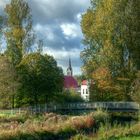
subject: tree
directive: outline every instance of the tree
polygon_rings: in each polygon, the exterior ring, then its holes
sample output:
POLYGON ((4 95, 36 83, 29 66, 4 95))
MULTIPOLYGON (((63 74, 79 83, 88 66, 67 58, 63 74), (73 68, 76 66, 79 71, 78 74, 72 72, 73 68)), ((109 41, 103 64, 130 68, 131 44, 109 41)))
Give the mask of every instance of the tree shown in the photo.
POLYGON ((0 54, 1 52, 2 47, 1 49, 1 44, 2 32, 3 22, 3 18, 4 17, 0 16, 0 54))
POLYGON ((64 104, 71 103, 80 102, 84 102, 84 101, 80 95, 81 94, 77 94, 75 91, 75 90, 72 89, 68 91, 63 91, 62 93, 58 94, 55 96, 54 96, 52 104, 53 103, 64 104))
POLYGON ((138 71, 136 75, 136 79, 134 81, 132 85, 131 94, 130 94, 133 101, 140 103, 140 71, 138 71))
POLYGON ((76 75, 74 76, 76 79, 78 83, 78 85, 81 85, 82 81, 86 79, 86 76, 83 74, 79 75, 76 75))
POLYGON ((5 10, 5 11, 7 15, 7 29, 5 33, 6 38, 7 42, 7 54, 13 63, 15 65, 19 64, 24 54, 28 52, 33 42, 33 39, 34 35, 32 29, 32 21, 30 11, 30 9, 27 2, 24 0, 11 0, 10 4, 7 4, 5 10))
POLYGON ((37 52, 42 53, 43 51, 43 40, 38 40, 38 43, 37 41, 38 45, 37 52))
POLYGON ((128 98, 124 96, 126 95, 122 93, 124 92, 123 91, 122 87, 121 87, 115 83, 114 82, 113 78, 110 71, 107 67, 100 67, 94 71, 92 77, 93 80, 94 78, 94 81, 91 81, 90 90, 90 100, 95 101, 112 101, 116 100, 115 101, 125 100, 128 98))
POLYGON ((53 57, 46 55, 45 56, 40 54, 41 53, 31 53, 33 54, 26 55, 21 62, 18 67, 19 70, 22 77, 22 88, 24 91, 25 97, 29 98, 30 99, 30 103, 33 104, 37 105, 40 101, 42 103, 47 101, 52 97, 54 93, 62 91, 63 83, 63 74, 61 70, 57 66, 57 64, 53 57))
POLYGON ((139 18, 140 12, 140 7, 139 0, 132 1, 128 0, 125 2, 123 2, 123 0, 121 2, 125 7, 124 11, 122 16, 124 17, 122 23, 123 21, 123 30, 122 34, 124 39, 124 41, 129 53, 128 58, 129 56, 128 64, 130 65, 127 65, 131 68, 132 66, 139 70, 140 70, 140 46, 139 48, 140 44, 139 36, 140 34, 140 22, 139 18))
POLYGON ((98 75, 102 76, 101 71, 96 70, 104 68, 108 70, 111 75, 111 79, 113 84, 116 84, 111 86, 119 87, 118 86, 122 89, 125 94, 128 94, 130 88, 129 88, 135 76, 135 71, 139 64, 140 60, 138 55, 139 49, 139 41, 138 37, 139 31, 139 25, 138 15, 140 11, 139 9, 138 0, 134 1, 124 0, 103 0, 99 1, 95 0, 91 0, 91 7, 87 11, 82 17, 81 25, 84 36, 84 43, 87 47, 81 54, 84 63, 83 70, 88 76, 88 77, 93 79, 94 77, 93 75, 94 71, 98 72, 98 75), (134 57, 136 53, 136 58, 134 57), (137 23, 132 23, 135 22, 137 23))
POLYGON ((0 55, 0 108, 12 108, 10 107, 14 108, 15 106, 15 96, 20 85, 20 83, 18 81, 19 78, 14 67, 4 55, 0 55))

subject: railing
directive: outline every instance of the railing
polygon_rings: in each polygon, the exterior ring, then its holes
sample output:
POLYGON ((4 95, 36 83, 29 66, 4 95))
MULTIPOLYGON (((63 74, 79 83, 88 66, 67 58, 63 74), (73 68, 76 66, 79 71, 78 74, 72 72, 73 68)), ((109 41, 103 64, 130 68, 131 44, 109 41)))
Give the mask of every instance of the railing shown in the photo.
POLYGON ((95 110, 99 108, 100 108, 110 111, 116 110, 117 112, 117 110, 128 111, 139 111, 140 107, 139 104, 138 104, 134 102, 95 102, 91 103, 72 103, 57 105, 48 105, 48 104, 40 106, 41 105, 39 105, 35 107, 31 107, 30 110, 32 112, 47 112, 51 111, 68 110, 95 110))
POLYGON ((9 110, 0 110, 0 114, 20 114, 28 111, 29 112, 33 113, 50 112, 60 111, 61 109, 61 111, 68 110, 66 111, 75 110, 93 110, 93 111, 99 108, 100 108, 110 111, 139 111, 140 107, 140 105, 138 103, 132 102, 93 102, 91 103, 76 103, 60 104, 59 105, 53 104, 48 104, 33 106, 26 108, 21 108, 9 110))
POLYGON ((30 110, 28 109, 30 108, 16 108, 12 109, 1 109, 0 111, 0 115, 11 115, 18 114, 22 114, 30 110))
POLYGON ((124 109, 139 109, 139 104, 138 104, 134 102, 95 102, 93 103, 73 103, 64 105, 63 108, 68 109, 85 109, 83 108, 88 109, 88 108, 91 109, 101 108, 106 109, 119 109, 123 108, 124 109))

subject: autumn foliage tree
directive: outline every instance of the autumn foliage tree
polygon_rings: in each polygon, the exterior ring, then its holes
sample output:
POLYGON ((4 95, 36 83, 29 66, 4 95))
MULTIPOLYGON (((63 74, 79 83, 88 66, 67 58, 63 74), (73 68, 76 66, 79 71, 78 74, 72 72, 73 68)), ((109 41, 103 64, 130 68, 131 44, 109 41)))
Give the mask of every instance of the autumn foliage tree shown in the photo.
POLYGON ((109 90, 107 89, 111 88, 112 82, 112 78, 110 72, 107 68, 101 68, 101 67, 97 69, 93 74, 93 80, 94 78, 96 82, 98 87, 101 91, 104 90, 109 90))
MULTIPOLYGON (((98 82, 97 88, 99 89, 109 87, 111 86, 110 91, 108 88, 108 92, 112 91, 111 92, 115 94, 116 90, 111 91, 113 89, 117 89, 119 93, 126 94, 127 98, 129 95, 131 84, 134 80, 136 71, 139 69, 140 59, 139 55, 140 49, 139 51, 140 40, 138 39, 139 33, 139 26, 140 24, 138 18, 139 12, 140 14, 139 1, 137 0, 133 1, 125 0, 91 0, 91 7, 87 11, 82 17, 81 25, 82 31, 84 35, 83 43, 87 46, 81 53, 81 57, 84 63, 83 67, 83 71, 86 73, 89 78, 94 80, 98 82), (103 80, 96 78, 101 76, 103 80), (106 70, 106 74, 104 76, 103 74, 106 70), (111 77, 110 81, 107 77, 111 77)), ((124 100, 124 98, 121 99, 124 100)))

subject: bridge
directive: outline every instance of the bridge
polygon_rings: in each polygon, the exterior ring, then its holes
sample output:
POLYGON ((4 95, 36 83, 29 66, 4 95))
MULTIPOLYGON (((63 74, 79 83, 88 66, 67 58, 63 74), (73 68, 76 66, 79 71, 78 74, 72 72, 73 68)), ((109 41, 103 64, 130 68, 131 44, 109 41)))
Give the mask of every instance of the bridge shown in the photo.
POLYGON ((0 113, 3 114, 17 114, 23 113, 27 111, 32 112, 30 113, 35 113, 52 112, 70 113, 75 113, 92 112, 98 110, 96 109, 101 109, 105 110, 109 112, 132 112, 136 113, 140 111, 140 105, 138 103, 132 102, 83 102, 85 103, 81 102, 83 103, 77 103, 59 104, 46 104, 34 106, 29 107, 25 108, 20 108, 9 110, 0 110, 0 113))
POLYGON ((91 103, 88 102, 84 103, 72 103, 57 105, 52 104, 52 105, 47 104, 43 105, 37 105, 39 106, 29 108, 30 111, 35 112, 52 112, 63 111, 67 112, 72 111, 96 111, 97 109, 101 109, 111 112, 138 112, 140 109, 140 105, 138 103, 132 102, 89 102, 91 103))

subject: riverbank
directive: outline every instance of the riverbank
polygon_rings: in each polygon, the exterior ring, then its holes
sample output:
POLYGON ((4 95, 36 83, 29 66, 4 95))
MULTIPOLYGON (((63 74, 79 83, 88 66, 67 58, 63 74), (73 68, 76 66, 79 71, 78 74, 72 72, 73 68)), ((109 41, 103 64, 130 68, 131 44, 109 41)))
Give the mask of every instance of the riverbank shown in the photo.
POLYGON ((93 139, 98 140, 102 139, 103 140, 113 140, 111 139, 123 140, 136 139, 140 137, 140 123, 139 121, 123 125, 115 122, 115 120, 113 124, 109 122, 111 120, 110 116, 111 115, 106 112, 101 110, 98 110, 98 111, 84 115, 76 116, 63 115, 52 113, 48 113, 36 115, 30 115, 26 114, 18 115, 1 115, 0 118, 0 140, 22 140, 20 139, 29 140, 61 140, 88 140, 93 139))

